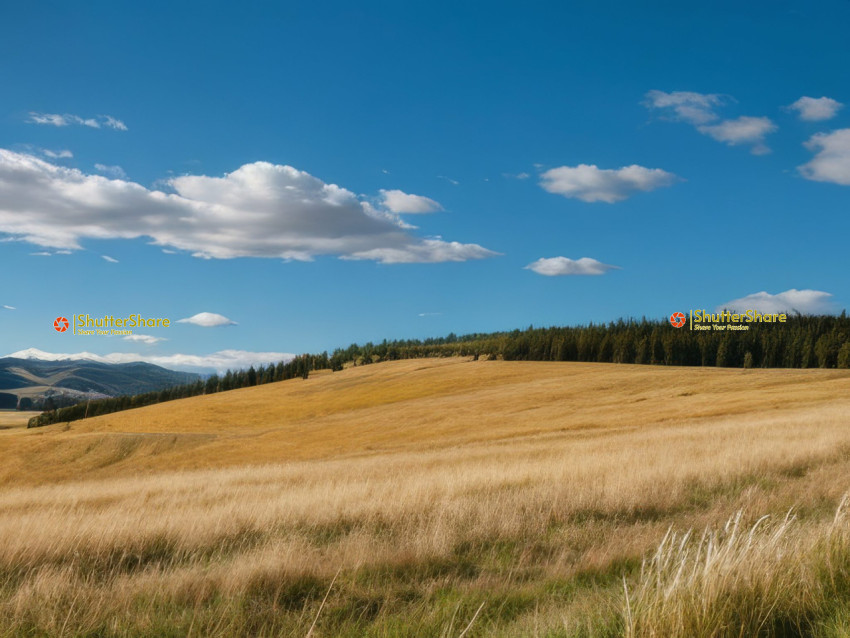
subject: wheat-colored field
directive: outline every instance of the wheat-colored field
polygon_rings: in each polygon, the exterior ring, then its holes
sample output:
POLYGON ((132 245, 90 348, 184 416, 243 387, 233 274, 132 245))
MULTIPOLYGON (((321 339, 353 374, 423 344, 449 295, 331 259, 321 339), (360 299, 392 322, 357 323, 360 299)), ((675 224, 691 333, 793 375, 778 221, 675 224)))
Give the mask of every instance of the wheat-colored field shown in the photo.
POLYGON ((850 485, 850 372, 831 370, 738 370, 589 364, 477 361, 456 358, 385 363, 159 405, 64 425, 0 432, 0 635, 144 636, 838 636, 850 634, 850 531, 841 502, 850 485))
POLYGON ((0 431, 16 428, 25 428, 30 418, 39 414, 39 412, 27 411, 0 410, 0 431))

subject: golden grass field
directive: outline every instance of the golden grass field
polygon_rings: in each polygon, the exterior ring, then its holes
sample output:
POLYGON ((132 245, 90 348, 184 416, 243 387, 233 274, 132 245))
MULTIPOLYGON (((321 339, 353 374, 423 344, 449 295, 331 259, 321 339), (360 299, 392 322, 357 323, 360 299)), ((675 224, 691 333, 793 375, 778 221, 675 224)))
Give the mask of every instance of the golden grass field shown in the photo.
POLYGON ((30 418, 39 414, 39 412, 21 411, 16 411, 0 410, 0 431, 9 429, 26 428, 28 422, 30 418))
POLYGON ((841 498, 850 490, 850 372, 833 370, 756 370, 487 361, 452 358, 384 363, 174 402, 36 430, 0 428, 0 636, 633 636, 850 636, 850 522, 846 522, 841 498))

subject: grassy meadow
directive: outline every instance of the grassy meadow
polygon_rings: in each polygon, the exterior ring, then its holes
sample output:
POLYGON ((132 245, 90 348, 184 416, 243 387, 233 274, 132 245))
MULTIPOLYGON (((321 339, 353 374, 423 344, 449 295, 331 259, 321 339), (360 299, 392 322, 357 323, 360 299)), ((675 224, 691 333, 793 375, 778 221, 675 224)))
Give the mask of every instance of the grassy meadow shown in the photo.
POLYGON ((28 422, 31 417, 39 415, 41 412, 6 410, 0 410, 0 431, 18 428, 26 428, 28 422))
POLYGON ((850 371, 675 368, 607 364, 482 361, 454 358, 384 363, 168 403, 40 429, 0 428, 0 636, 416 636, 649 637, 850 636, 850 399, 850 371))

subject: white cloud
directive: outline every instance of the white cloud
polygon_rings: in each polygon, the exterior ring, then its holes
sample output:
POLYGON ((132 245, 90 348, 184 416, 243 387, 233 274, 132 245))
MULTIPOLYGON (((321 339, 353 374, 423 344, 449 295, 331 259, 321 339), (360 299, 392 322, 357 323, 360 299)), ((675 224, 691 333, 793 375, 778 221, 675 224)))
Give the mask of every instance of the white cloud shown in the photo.
POLYGON ((737 312, 744 312, 750 308, 761 313, 790 313, 811 314, 827 314, 835 310, 830 300, 831 294, 824 291, 791 289, 774 295, 764 291, 745 296, 739 299, 735 299, 719 306, 718 310, 726 309, 737 312))
POLYGON ((827 97, 815 98, 803 96, 786 108, 798 111, 799 119, 806 121, 822 121, 832 119, 844 105, 836 100, 827 97))
POLYGON ((764 144, 764 137, 778 128, 768 117, 758 117, 742 116, 736 119, 723 121, 717 124, 699 126, 698 131, 709 136, 718 141, 723 142, 731 146, 742 144, 752 144, 751 153, 756 154, 764 154, 770 151, 764 144))
POLYGON ((8 305, 3 304, 5 305, 1 306, 5 309, 10 310, 15 310, 18 308, 8 305))
POLYGON ((167 340, 165 338, 148 335, 140 334, 135 334, 131 335, 123 336, 123 340, 134 342, 139 342, 144 343, 148 345, 152 345, 162 341, 167 340))
POLYGON ((676 91, 668 93, 652 89, 645 96, 644 106, 667 113, 669 119, 686 122, 696 127, 699 132, 731 146, 743 144, 752 144, 751 153, 758 155, 769 153, 770 149, 764 143, 765 136, 777 130, 777 126, 767 117, 742 116, 735 119, 727 119, 721 121, 716 109, 734 100, 730 97, 717 94, 703 94, 694 92, 676 91))
POLYGON ((45 251, 40 251, 38 252, 34 252, 28 253, 32 256, 52 256, 52 253, 45 251))
POLYGON ((123 131, 128 130, 126 125, 120 120, 108 115, 100 115, 94 118, 86 118, 71 114, 55 114, 34 112, 30 112, 27 122, 36 124, 60 127, 72 125, 79 125, 97 129, 105 127, 123 131))
POLYGON ((475 244, 463 244, 456 242, 448 242, 437 239, 424 239, 417 245, 412 245, 401 248, 379 248, 362 251, 340 257, 346 260, 376 260, 384 264, 407 263, 425 263, 458 262, 495 256, 499 254, 475 244))
POLYGON ((392 210, 377 209, 341 186, 326 183, 292 167, 260 162, 247 164, 221 177, 183 176, 168 179, 173 194, 149 189, 129 181, 87 174, 72 168, 58 166, 35 157, 0 149, 0 232, 46 248, 78 250, 82 239, 151 238, 155 246, 186 251, 201 258, 267 257, 308 261, 321 254, 354 259, 376 259, 385 263, 455 261, 488 257, 497 254, 478 245, 417 238, 392 210))
POLYGON ((112 178, 121 179, 126 179, 127 175, 121 166, 115 165, 107 165, 96 163, 95 168, 97 171, 112 178))
POLYGON ((61 150, 55 151, 47 149, 43 149, 42 152, 45 156, 54 159, 62 159, 73 158, 73 153, 69 150, 61 150))
POLYGON ((400 190, 387 190, 381 189, 380 191, 382 204, 390 211, 397 214, 408 213, 412 214, 425 213, 429 213, 443 210, 442 206, 434 200, 427 197, 412 194, 408 194, 400 190))
POLYGON ((716 94, 701 94, 696 92, 682 91, 665 92, 657 90, 650 90, 645 96, 644 106, 651 109, 661 109, 668 113, 674 119, 687 122, 694 125, 700 125, 719 119, 714 109, 724 104, 730 98, 716 94))
POLYGON ((614 269, 619 269, 619 267, 602 263, 595 259, 585 257, 575 260, 560 256, 551 258, 541 258, 525 267, 539 274, 547 276, 584 275, 603 275, 608 271, 614 269))
POLYGON ((171 369, 198 371, 212 369, 220 373, 230 370, 244 369, 253 366, 266 365, 283 361, 290 361, 296 356, 292 353, 270 352, 255 352, 239 350, 224 350, 207 355, 176 354, 157 356, 147 356, 135 354, 124 355, 119 353, 106 356, 118 362, 122 359, 126 361, 145 361, 171 369))
POLYGON ((439 174, 436 178, 445 180, 452 184, 456 186, 459 185, 459 181, 456 180, 446 176, 440 175, 439 174))
POLYGON ((818 133, 811 137, 803 146, 816 153, 814 159, 797 168, 806 179, 843 185, 850 185, 850 129, 840 129, 829 133, 818 133))
POLYGON ((178 354, 164 355, 147 355, 136 353, 113 353, 102 355, 85 352, 71 354, 51 353, 31 348, 4 356, 3 358, 11 357, 54 361, 67 360, 87 360, 105 363, 118 363, 145 362, 176 370, 207 371, 224 372, 229 369, 234 370, 291 360, 295 355, 291 353, 273 352, 255 352, 239 350, 224 350, 206 355, 178 354))
POLYGON ((114 117, 107 115, 99 117, 104 118, 103 125, 109 128, 122 131, 126 131, 129 129, 124 122, 114 117))
POLYGON ((102 255, 102 258, 106 261, 110 263, 119 263, 119 260, 107 255, 102 255))
POLYGON ((563 166, 547 170, 542 175, 541 186, 548 192, 558 194, 568 198, 576 198, 586 202, 601 201, 611 203, 623 200, 640 191, 649 191, 670 185, 677 179, 675 175, 660 169, 651 169, 636 165, 629 166, 618 169, 601 169, 594 165, 581 164, 575 167, 563 166))
POLYGON ((65 116, 57 114, 49 114, 30 112, 28 122, 37 124, 58 126, 56 127, 66 126, 70 123, 65 116))
POLYGON ((221 326, 236 325, 236 322, 220 314, 207 312, 201 312, 190 317, 178 320, 178 323, 187 323, 205 327, 216 327, 221 326))

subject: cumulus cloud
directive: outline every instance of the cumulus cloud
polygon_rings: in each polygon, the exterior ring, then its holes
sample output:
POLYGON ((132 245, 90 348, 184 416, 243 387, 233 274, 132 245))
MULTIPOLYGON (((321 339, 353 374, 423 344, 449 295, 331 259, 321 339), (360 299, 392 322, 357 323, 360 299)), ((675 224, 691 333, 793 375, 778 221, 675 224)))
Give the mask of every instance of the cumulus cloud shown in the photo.
POLYGON ((540 185, 548 192, 558 194, 568 198, 576 198, 586 202, 602 201, 608 203, 612 203, 623 200, 640 191, 644 192, 671 185, 676 179, 675 175, 660 169, 651 169, 636 165, 629 166, 618 169, 601 169, 594 165, 581 164, 574 167, 564 166, 550 169, 542 173, 540 185))
POLYGON ((541 258, 525 267, 541 275, 550 276, 585 275, 602 275, 613 269, 619 269, 619 267, 611 265, 605 264, 595 259, 585 257, 575 260, 561 256, 550 258, 541 258))
POLYGON ((106 355, 115 359, 123 359, 127 361, 145 361, 171 369, 182 370, 207 370, 212 369, 220 373, 229 370, 245 369, 251 366, 266 365, 283 361, 290 361, 296 356, 292 353, 272 352, 255 352, 239 350, 223 350, 207 355, 176 354, 157 356, 147 356, 135 354, 121 355, 106 355))
POLYGON ((731 146, 743 144, 753 144, 751 151, 754 154, 764 154, 769 152, 769 148, 763 143, 766 135, 775 131, 777 127, 768 117, 756 117, 742 116, 735 119, 723 121, 717 124, 699 126, 698 131, 718 141, 723 142, 731 146))
POLYGON ((110 177, 124 180, 127 176, 122 167, 117 165, 107 165, 96 163, 94 168, 99 172, 110 177))
POLYGON ((391 210, 375 207, 344 188, 324 181, 292 167, 260 162, 245 165, 221 177, 194 175, 169 178, 170 193, 149 189, 130 181, 85 173, 77 169, 58 166, 30 155, 0 149, 0 232, 46 248, 77 250, 85 238, 105 239, 149 237, 156 246, 186 251, 201 258, 267 257, 308 261, 321 254, 353 259, 375 259, 386 263, 456 261, 489 257, 497 254, 476 244, 419 239, 391 210))
POLYGON ((340 259, 349 260, 375 260, 385 264, 459 262, 493 256, 500 254, 484 248, 476 244, 464 244, 456 242, 447 242, 440 239, 424 239, 419 244, 398 248, 377 248, 353 253, 349 255, 343 255, 340 259))
POLYGON ((828 182, 843 185, 850 185, 850 129, 841 129, 828 133, 817 133, 803 145, 815 154, 814 158, 797 169, 807 179, 815 181, 828 182))
POLYGON ((237 325, 236 322, 220 314, 207 312, 202 312, 189 317, 178 320, 178 323, 187 323, 204 327, 213 327, 233 325, 237 325))
POLYGON ((30 112, 27 122, 42 125, 49 125, 59 127, 74 125, 78 125, 98 129, 104 127, 122 131, 128 130, 127 126, 120 120, 108 115, 100 115, 90 118, 86 118, 72 114, 55 114, 34 112, 30 112))
POLYGON ((143 343, 148 345, 152 345, 167 339, 160 337, 156 337, 151 335, 137 334, 123 336, 123 340, 134 342, 138 342, 143 343))
POLYGON ((844 105, 836 100, 827 97, 815 98, 803 96, 786 108, 797 111, 799 119, 806 121, 822 121, 832 119, 844 105))
POLYGON ((644 104, 647 108, 664 110, 669 118, 689 123, 695 125, 700 125, 719 119, 714 109, 724 104, 729 98, 716 94, 701 94, 696 92, 682 91, 665 92, 658 90, 650 90, 645 96, 644 104))
POLYGON ((119 260, 107 255, 102 255, 102 259, 110 263, 119 263, 119 260))
POLYGON ((381 189, 380 191, 382 204, 390 211, 397 214, 406 213, 410 214, 429 213, 443 210, 442 206, 434 200, 427 197, 412 194, 408 194, 400 190, 387 190, 381 189))
POLYGON ((830 293, 808 289, 804 290, 791 289, 780 293, 771 294, 764 291, 745 296, 739 299, 735 299, 719 306, 718 310, 726 309, 735 312, 744 312, 750 308, 761 313, 789 313, 812 314, 827 314, 834 311, 830 293))
POLYGON ((652 90, 645 95, 644 106, 651 110, 657 110, 666 115, 667 119, 685 122, 694 126, 701 133, 731 146, 745 144, 752 145, 751 152, 758 155, 771 152, 764 142, 765 136, 777 130, 777 126, 767 117, 742 116, 735 119, 720 120, 717 109, 734 100, 728 96, 681 91, 667 92, 652 90))

